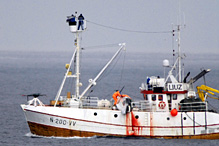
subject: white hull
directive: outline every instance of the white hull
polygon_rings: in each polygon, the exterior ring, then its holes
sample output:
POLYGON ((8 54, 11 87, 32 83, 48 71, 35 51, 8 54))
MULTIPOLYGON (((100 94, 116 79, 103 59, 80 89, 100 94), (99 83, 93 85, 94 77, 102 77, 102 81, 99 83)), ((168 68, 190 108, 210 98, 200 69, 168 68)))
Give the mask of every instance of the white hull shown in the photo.
POLYGON ((205 112, 179 112, 177 116, 173 117, 169 112, 144 112, 134 111, 125 115, 122 114, 121 111, 116 110, 104 109, 88 109, 72 108, 62 107, 42 106, 22 105, 29 126, 32 133, 43 136, 66 136, 64 137, 79 136, 84 137, 97 135, 104 136, 102 135, 121 136, 132 136, 149 137, 156 138, 154 137, 175 138, 197 138, 212 139, 219 138, 219 123, 213 122, 214 121, 219 121, 219 116, 217 113, 205 112))
MULTIPOLYGON (((75 43, 76 47, 72 57, 70 63, 65 65, 67 70, 57 94, 54 103, 50 103, 51 106, 46 106, 36 97, 43 96, 43 94, 31 94, 26 97, 33 96, 33 100, 29 100, 27 105, 21 105, 24 111, 31 133, 42 136, 57 136, 68 137, 77 136, 81 137, 100 136, 133 136, 153 138, 165 138, 206 139, 219 139, 219 113, 209 112, 208 105, 206 101, 207 93, 215 92, 219 94, 219 91, 202 85, 198 90, 199 97, 196 96, 196 92, 194 88, 194 83, 211 70, 203 70, 196 76, 187 81, 190 71, 183 80, 182 78, 182 65, 181 61, 185 56, 181 54, 180 47, 180 30, 181 26, 177 24, 177 29, 173 31, 173 37, 176 31, 178 35, 178 56, 166 78, 154 77, 156 76, 147 77, 147 80, 143 82, 140 88, 144 100, 132 102, 132 98, 125 94, 121 95, 123 88, 119 91, 117 90, 112 96, 115 102, 113 103, 108 100, 99 100, 98 97, 91 97, 86 95, 97 82, 98 78, 104 73, 106 69, 111 63, 125 47, 125 43, 121 44, 119 49, 97 75, 94 79, 89 79, 88 85, 82 93, 79 89, 83 85, 80 82, 80 52, 82 48, 80 48, 80 34, 82 31, 76 30, 75 24, 79 23, 83 24, 82 16, 80 21, 73 15, 68 17, 67 21, 72 31, 76 37, 75 43), (74 81, 75 89, 62 95, 61 94, 67 79, 74 81), (120 110, 111 110, 117 108, 120 110)), ((170 67, 168 60, 164 60, 164 67, 170 67)))

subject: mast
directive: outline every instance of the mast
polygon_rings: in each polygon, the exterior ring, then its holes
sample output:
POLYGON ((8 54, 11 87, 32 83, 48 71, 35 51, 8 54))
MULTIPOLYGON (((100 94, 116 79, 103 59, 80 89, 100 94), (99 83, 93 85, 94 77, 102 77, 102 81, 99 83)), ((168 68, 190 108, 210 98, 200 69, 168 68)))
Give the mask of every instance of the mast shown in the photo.
POLYGON ((57 103, 60 96, 65 83, 67 77, 69 77, 76 78, 75 85, 75 97, 78 98, 80 94, 80 90, 79 89, 81 85, 80 80, 80 33, 82 33, 85 29, 86 31, 86 20, 84 20, 84 18, 82 14, 78 15, 80 16, 76 16, 77 14, 77 12, 75 12, 75 15, 67 16, 67 18, 66 22, 68 22, 70 29, 71 32, 75 34, 76 39, 75 44, 76 42, 76 47, 75 52, 74 52, 66 72, 63 80, 57 94, 55 99, 55 103, 54 105, 55 107, 57 103), (71 67, 74 60, 74 59, 76 60, 75 67, 75 74, 73 75, 68 75, 69 72, 71 67))
POLYGON ((80 43, 79 36, 79 32, 76 32, 76 68, 75 73, 76 77, 75 90, 75 96, 78 97, 79 97, 80 92, 79 94, 80 82, 80 43))
POLYGON ((67 23, 68 21, 70 27, 70 31, 75 34, 76 42, 75 40, 76 45, 75 64, 75 75, 74 77, 76 78, 75 83, 75 93, 74 97, 78 98, 80 94, 80 85, 81 87, 80 78, 80 49, 81 51, 80 45, 81 35, 80 35, 85 29, 86 31, 86 20, 84 20, 84 18, 82 14, 78 15, 80 16, 76 16, 77 14, 77 12, 75 12, 75 15, 69 16, 67 20, 67 23))
POLYGON ((172 67, 172 68, 169 72, 167 77, 165 81, 166 84, 169 78, 170 78, 173 84, 174 83, 179 83, 177 82, 181 83, 182 81, 182 66, 181 62, 182 58, 181 51, 180 40, 181 42, 180 35, 180 31, 181 25, 177 25, 177 30, 173 30, 173 33, 176 31, 178 35, 177 38, 178 36, 177 40, 178 44, 177 43, 178 51, 178 56, 173 66, 172 67), (173 74, 173 70, 176 69, 178 69, 178 81, 177 78, 177 72, 174 78, 173 74))
POLYGON ((67 71, 65 75, 61 85, 57 94, 55 100, 56 101, 54 106, 56 106, 57 103, 60 96, 65 83, 67 77, 70 77, 75 78, 75 94, 72 96, 71 97, 80 99, 80 98, 84 96, 84 95, 92 86, 96 85, 96 82, 97 80, 103 73, 110 64, 116 57, 119 53, 125 46, 125 43, 121 44, 119 44, 120 46, 119 50, 117 51, 111 59, 104 67, 100 72, 94 79, 91 79, 90 78, 88 87, 83 91, 81 95, 80 94, 80 86, 82 85, 80 82, 80 52, 81 50, 80 45, 81 35, 80 35, 85 29, 86 31, 86 22, 83 17, 81 13, 79 17, 76 17, 76 15, 68 16, 67 22, 68 22, 70 27, 70 31, 75 34, 76 39, 75 42, 76 48, 68 67, 67 66, 67 71), (69 75, 70 68, 72 67, 72 64, 75 59, 75 70, 74 75, 69 75))
POLYGON ((178 81, 181 82, 182 82, 182 74, 181 61, 181 50, 180 46, 181 48, 180 43, 180 25, 177 25, 178 39, 178 81))
MULTIPOLYGON (((182 68, 182 61, 183 57, 181 51, 181 32, 180 32, 183 27, 185 28, 186 24, 185 26, 185 15, 184 18, 184 25, 181 25, 181 21, 180 16, 181 13, 180 8, 180 0, 179 3, 179 13, 178 11, 179 15, 179 21, 177 18, 177 21, 178 25, 176 25, 176 29, 177 30, 173 29, 173 36, 175 36, 175 31, 178 34, 177 39, 178 55, 178 56, 170 72, 169 72, 165 82, 166 83, 169 77, 171 78, 172 82, 177 82, 182 83, 182 80, 183 76, 182 78, 183 73, 182 68), (178 75, 176 70, 175 78, 172 74, 172 73, 174 69, 178 70, 178 75), (177 78, 177 74, 178 76, 178 81, 177 78)), ((175 56, 175 50, 173 50, 173 56, 175 56)))

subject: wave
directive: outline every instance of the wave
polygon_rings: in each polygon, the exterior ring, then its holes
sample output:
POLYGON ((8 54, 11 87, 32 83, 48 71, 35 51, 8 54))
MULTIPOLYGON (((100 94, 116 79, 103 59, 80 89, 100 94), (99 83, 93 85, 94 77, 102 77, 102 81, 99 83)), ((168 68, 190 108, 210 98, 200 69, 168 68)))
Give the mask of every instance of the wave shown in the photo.
POLYGON ((41 136, 33 134, 30 132, 29 132, 25 134, 26 137, 35 138, 40 138, 55 139, 86 139, 97 138, 97 136, 87 137, 80 137, 76 136, 72 137, 55 137, 53 136, 49 137, 45 136, 41 136))

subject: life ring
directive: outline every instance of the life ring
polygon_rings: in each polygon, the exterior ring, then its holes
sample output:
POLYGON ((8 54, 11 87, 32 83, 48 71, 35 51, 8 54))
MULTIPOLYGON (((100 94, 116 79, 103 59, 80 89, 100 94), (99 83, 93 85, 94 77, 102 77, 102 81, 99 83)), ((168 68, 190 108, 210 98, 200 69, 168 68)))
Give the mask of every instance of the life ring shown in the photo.
POLYGON ((164 109, 166 107, 166 103, 164 101, 160 101, 158 105, 160 109, 164 109))

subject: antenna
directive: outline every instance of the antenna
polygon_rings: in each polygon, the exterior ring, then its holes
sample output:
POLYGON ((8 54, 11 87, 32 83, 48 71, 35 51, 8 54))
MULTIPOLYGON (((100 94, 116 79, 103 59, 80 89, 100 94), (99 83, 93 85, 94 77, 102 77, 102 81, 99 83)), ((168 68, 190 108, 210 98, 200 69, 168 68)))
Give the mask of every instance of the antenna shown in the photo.
POLYGON ((179 21, 177 25, 177 31, 178 37, 177 42, 178 46, 177 44, 178 48, 178 81, 181 82, 182 82, 182 64, 181 62, 182 58, 181 47, 181 43, 180 45, 181 41, 181 33, 180 35, 181 28, 185 28, 186 24, 185 23, 185 15, 183 12, 183 19, 184 23, 182 26, 181 19, 181 15, 180 17, 181 13, 181 5, 180 0, 178 0, 179 11, 177 12, 179 13, 178 16, 179 21))
POLYGON ((184 26, 183 24, 184 28, 186 27, 185 14, 183 11, 184 24, 184 26))
POLYGON ((181 49, 180 40, 181 42, 180 33, 180 29, 181 25, 177 25, 178 39, 178 80, 180 83, 182 79, 181 78, 182 74, 181 63, 182 56, 181 58, 181 49))
POLYGON ((177 40, 176 38, 178 51, 177 53, 178 55, 176 58, 176 60, 172 67, 171 71, 169 73, 165 82, 167 82, 168 78, 170 77, 173 83, 174 82, 182 82, 182 78, 184 73, 184 64, 182 64, 183 54, 181 52, 181 29, 186 27, 185 22, 185 16, 184 12, 183 14, 184 25, 181 24, 181 16, 180 18, 181 11, 181 7, 180 0, 178 0, 178 10, 177 25, 173 25, 172 23, 172 43, 173 57, 173 61, 174 63, 174 58, 176 54, 174 47, 175 46, 174 43, 174 38, 176 34, 177 36, 177 40), (172 73, 174 69, 176 72, 174 79, 173 78, 173 77, 172 73), (178 81, 175 79, 178 78, 178 81))
POLYGON ((173 55, 172 53, 173 57, 173 65, 174 63, 175 55, 174 42, 174 35, 175 37, 174 31, 175 33, 173 22, 172 24, 172 47, 173 55))
POLYGON ((178 25, 181 24, 181 16, 180 18, 181 10, 181 5, 180 0, 178 0, 178 25))

